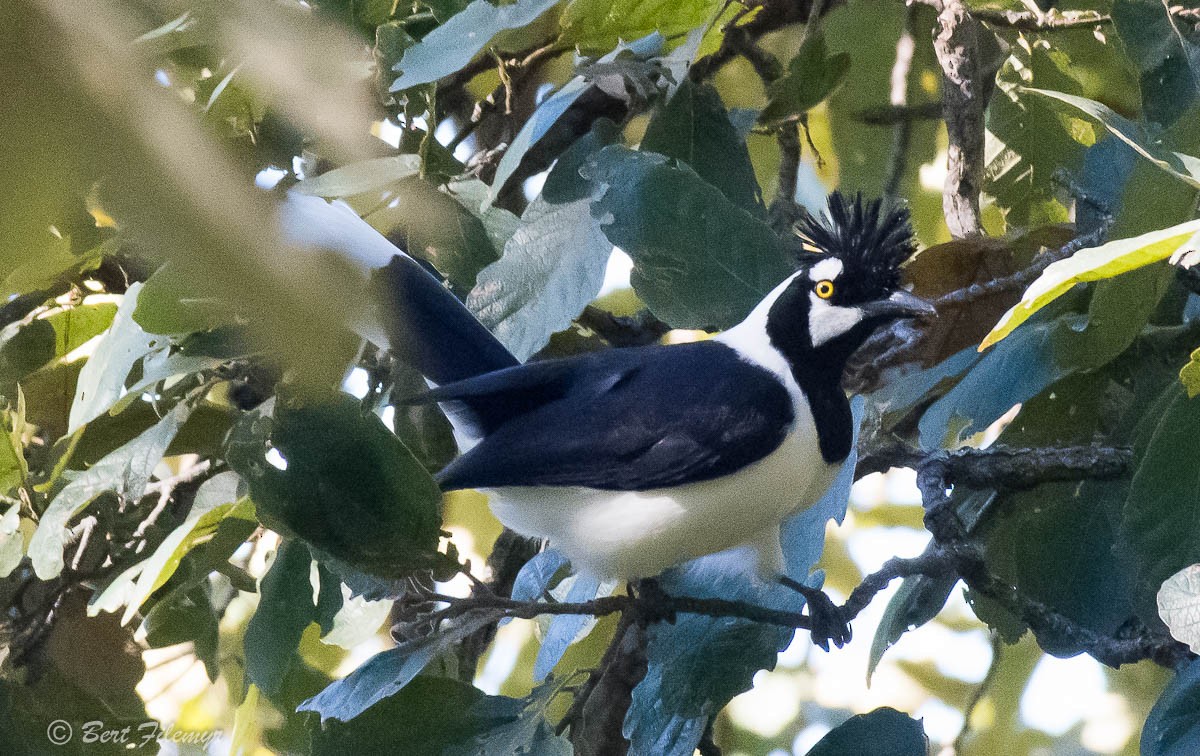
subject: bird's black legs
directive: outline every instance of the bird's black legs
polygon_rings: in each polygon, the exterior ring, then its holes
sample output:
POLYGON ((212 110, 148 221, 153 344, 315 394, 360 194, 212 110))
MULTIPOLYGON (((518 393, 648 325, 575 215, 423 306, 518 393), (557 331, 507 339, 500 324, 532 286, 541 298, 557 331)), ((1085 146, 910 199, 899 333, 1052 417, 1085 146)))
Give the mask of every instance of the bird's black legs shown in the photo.
POLYGON ((827 652, 831 641, 839 649, 851 640, 852 631, 840 607, 834 604, 830 598, 820 590, 807 586, 786 576, 779 576, 778 581, 785 586, 796 591, 806 598, 811 625, 811 636, 813 643, 827 652))

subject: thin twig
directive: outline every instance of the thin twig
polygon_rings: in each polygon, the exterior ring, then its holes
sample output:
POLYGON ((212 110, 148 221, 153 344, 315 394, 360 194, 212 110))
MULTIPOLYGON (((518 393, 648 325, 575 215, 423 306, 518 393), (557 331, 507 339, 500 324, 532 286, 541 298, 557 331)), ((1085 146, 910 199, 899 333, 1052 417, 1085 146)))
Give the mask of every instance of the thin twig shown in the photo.
POLYGON ((963 753, 966 743, 966 739, 969 735, 971 730, 971 716, 989 690, 999 670, 1004 646, 1003 640, 998 632, 992 631, 991 638, 992 659, 984 678, 975 688, 963 711, 964 717, 962 726, 953 743, 953 753, 963 753))
MULTIPOLYGON (((893 108, 902 108, 907 106, 908 92, 908 81, 916 45, 913 30, 916 8, 910 4, 905 10, 902 33, 896 44, 895 60, 891 72, 890 102, 893 108)), ((902 119, 897 121, 893 127, 893 140, 882 194, 888 197, 896 197, 902 180, 907 169, 908 157, 913 125, 911 119, 902 119)))

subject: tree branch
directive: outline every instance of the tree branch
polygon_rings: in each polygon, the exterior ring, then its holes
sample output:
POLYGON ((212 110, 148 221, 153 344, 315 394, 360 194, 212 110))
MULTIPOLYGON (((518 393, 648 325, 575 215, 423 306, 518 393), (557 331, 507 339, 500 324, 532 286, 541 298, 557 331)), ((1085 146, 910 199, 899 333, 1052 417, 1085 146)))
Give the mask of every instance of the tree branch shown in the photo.
MULTIPOLYGON (((723 28, 725 35, 717 51, 695 62, 689 70, 689 77, 696 81, 702 81, 711 77, 729 61, 743 54, 742 46, 745 40, 756 41, 766 34, 792 24, 808 22, 814 3, 810 0, 760 0, 758 14, 745 24, 737 25, 746 12, 741 12, 723 28)), ((822 16, 834 7, 841 4, 844 0, 822 3, 818 16, 822 16)), ((748 8, 752 3, 746 2, 748 8)))
POLYGON ((980 56, 979 34, 983 31, 978 22, 968 14, 962 0, 942 0, 939 12, 939 30, 934 39, 934 49, 943 73, 943 114, 949 138, 947 175, 943 192, 943 206, 947 224, 953 236, 959 238, 982 233, 979 198, 983 182, 984 132, 984 114, 987 86, 980 56))

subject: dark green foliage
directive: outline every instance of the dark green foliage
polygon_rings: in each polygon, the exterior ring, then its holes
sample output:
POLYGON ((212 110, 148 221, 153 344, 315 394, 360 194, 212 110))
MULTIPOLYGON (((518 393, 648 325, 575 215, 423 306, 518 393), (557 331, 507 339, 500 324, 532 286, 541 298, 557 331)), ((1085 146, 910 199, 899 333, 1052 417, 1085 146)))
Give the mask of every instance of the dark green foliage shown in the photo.
POLYGON ((440 491, 422 465, 376 416, 364 411, 359 403, 347 395, 331 395, 316 401, 309 399, 280 400, 272 417, 249 414, 231 434, 228 453, 230 464, 247 480, 260 517, 281 532, 301 538, 317 550, 357 570, 382 577, 403 577, 439 563, 437 552, 440 524, 440 491), (268 448, 275 449, 286 462, 286 469, 277 469, 266 460, 268 448))
POLYGON ((854 716, 830 732, 809 751, 807 756, 856 756, 868 754, 872 756, 922 756, 927 753, 928 745, 921 722, 889 707, 881 707, 869 713, 854 716))

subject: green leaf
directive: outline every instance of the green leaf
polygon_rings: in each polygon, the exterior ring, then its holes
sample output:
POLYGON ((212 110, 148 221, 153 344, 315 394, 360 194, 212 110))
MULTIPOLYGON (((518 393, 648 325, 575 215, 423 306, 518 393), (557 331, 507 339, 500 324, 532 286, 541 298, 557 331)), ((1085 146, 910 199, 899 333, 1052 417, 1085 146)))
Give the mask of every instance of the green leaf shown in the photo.
POLYGON ((560 20, 564 42, 588 50, 610 49, 620 41, 638 39, 657 31, 670 40, 711 22, 724 4, 719 0, 572 0, 565 9, 560 20))
POLYGON ((1104 104, 1081 97, 1049 90, 1023 87, 1022 91, 1041 95, 1066 104, 1100 122, 1108 131, 1131 147, 1140 155, 1171 175, 1195 188, 1200 188, 1200 158, 1172 151, 1164 147, 1149 136, 1141 125, 1123 118, 1104 104))
POLYGON ((148 613, 143 624, 147 644, 152 648, 162 648, 186 642, 193 643, 193 653, 204 663, 209 679, 215 682, 219 673, 218 658, 218 618, 212 602, 207 583, 189 583, 185 590, 173 591, 158 601, 148 613))
POLYGON ((1132 238, 1113 241, 1098 247, 1081 250, 1071 257, 1051 264, 1025 292, 1021 301, 1007 312, 979 346, 980 352, 1003 339, 1030 316, 1074 287, 1077 283, 1106 279, 1169 258, 1187 245, 1200 231, 1200 219, 1132 238))
POLYGON ((808 752, 807 756, 861 756, 866 753, 875 756, 926 756, 928 748, 928 741, 920 721, 889 707, 880 707, 868 713, 854 716, 828 733, 808 752))
MULTIPOLYGON (((563 690, 565 680, 553 680, 535 687, 528 697, 519 701, 505 701, 490 708, 507 714, 512 704, 520 704, 519 713, 515 720, 494 726, 476 735, 472 741, 450 747, 444 752, 445 756, 469 756, 480 753, 529 754, 539 756, 569 756, 574 752, 570 742, 564 737, 556 735, 547 721, 547 710, 558 694, 563 690)), ((479 706, 475 711, 488 711, 479 706)))
POLYGON ((478 271, 499 258, 488 230, 483 221, 449 195, 422 179, 411 177, 395 184, 391 200, 384 207, 365 216, 364 220, 414 257, 425 260, 431 264, 457 288, 466 291, 474 285, 478 271))
POLYGON ((552 204, 539 197, 530 204, 523 216, 524 224, 507 244, 502 258, 482 271, 465 303, 518 360, 524 361, 547 344, 552 334, 568 327, 600 290, 613 246, 590 211, 591 202, 586 199, 559 205, 552 204))
POLYGON ((187 518, 166 537, 142 565, 142 570, 129 598, 126 612, 122 618, 122 624, 130 621, 146 600, 172 576, 183 558, 195 546, 212 538, 216 533, 223 519, 230 516, 253 519, 253 511, 247 502, 242 506, 238 506, 237 490, 241 480, 235 472, 224 472, 204 482, 197 491, 187 518))
POLYGON ((0 410, 0 494, 7 494, 26 485, 29 472, 27 462, 25 458, 23 437, 26 430, 25 401, 23 393, 18 386, 15 402, 0 410))
POLYGON ((1143 115, 1145 119, 1166 126, 1172 124, 1190 108, 1200 93, 1200 73, 1193 68, 1192 60, 1195 55, 1195 65, 1200 66, 1200 53, 1189 50, 1196 47, 1182 34, 1163 0, 1114 0, 1111 13, 1112 21, 1130 57, 1139 70, 1143 115))
POLYGON ((661 154, 684 162, 702 178, 719 189, 733 203, 758 215, 763 211, 762 194, 757 182, 744 136, 734 127, 716 89, 708 84, 698 84, 687 78, 679 86, 670 100, 654 114, 641 141, 641 150, 661 154))
POLYGON ((25 554, 27 536, 32 532, 32 524, 20 516, 21 503, 17 502, 11 504, 0 519, 0 578, 7 578, 20 563, 25 554))
POLYGON ((1120 541, 1129 549, 1138 580, 1155 592, 1170 575, 1186 566, 1200 562, 1200 527, 1192 513, 1200 504, 1200 448, 1194 443, 1196 428, 1200 426, 1200 399, 1189 399, 1178 383, 1173 383, 1166 390, 1157 404, 1147 414, 1147 432, 1135 447, 1136 471, 1131 482, 1121 524, 1120 541))
POLYGON ((759 123, 775 125, 803 114, 832 95, 845 78, 850 68, 851 56, 845 52, 829 55, 823 35, 819 32, 809 34, 804 44, 788 65, 788 71, 768 87, 768 102, 759 116, 759 123))
POLYGON ((1163 582, 1156 596, 1159 616, 1169 630, 1172 637, 1188 645, 1193 654, 1200 648, 1200 565, 1189 565, 1173 575, 1163 582))
POLYGON ((133 317, 142 283, 135 283, 129 287, 110 327, 97 343, 94 351, 80 373, 70 411, 68 433, 73 433, 83 425, 108 411, 124 395, 125 383, 135 362, 161 344, 161 339, 144 331, 133 317))
POLYGON ((343 590, 343 603, 332 619, 332 626, 321 639, 321 642, 350 650, 375 637, 384 623, 388 621, 394 602, 390 600, 373 601, 361 596, 347 596, 348 591, 343 590))
POLYGON ((192 285, 200 273, 176 261, 164 264, 142 285, 137 298, 137 306, 132 315, 133 319, 144 331, 154 334, 183 334, 206 331, 235 322, 240 309, 212 296, 198 296, 192 285))
MULTIPOLYGON (((526 154, 543 138, 547 136, 578 99, 594 87, 595 83, 582 76, 576 76, 539 104, 531 116, 527 119, 502 156, 491 185, 491 199, 495 199, 519 167, 526 154)), ((622 43, 611 52, 602 57, 595 65, 611 64, 619 59, 631 58, 637 61, 643 61, 660 52, 663 39, 656 35, 627 45, 622 43)), ((618 139, 606 129, 612 123, 602 118, 595 132, 591 132, 580 140, 601 139, 609 143, 618 139)), ((573 147, 567 151, 579 151, 573 147)), ((586 157, 586 153, 578 158, 586 157)))
MULTIPOLYGON (((117 311, 113 295, 93 295, 85 298, 81 304, 54 307, 45 311, 35 311, 24 319, 9 324, 0 331, 0 391, 13 395, 16 383, 27 379, 36 370, 49 370, 62 364, 68 355, 75 359, 74 351, 109 328, 117 311)), ((35 406, 30 409, 36 412, 39 408, 35 406)), ((30 387, 25 386, 26 394, 30 387)))
POLYGON ((1175 677, 1163 692, 1145 721, 1140 742, 1141 756, 1183 756, 1200 752, 1200 661, 1192 660, 1178 670, 1175 677))
POLYGON ((787 253, 778 237, 762 222, 732 202, 688 168, 673 164, 663 157, 614 145, 604 149, 583 168, 586 176, 603 187, 604 195, 591 208, 609 240, 629 254, 635 263, 630 282, 655 316, 679 328, 726 328, 739 322, 771 289, 792 272, 787 253))
POLYGON ((459 202, 473 215, 480 220, 495 250, 503 250, 508 241, 522 225, 521 219, 508 210, 490 205, 491 189, 480 180, 472 178, 449 182, 444 190, 459 202))
POLYGON ((103 492, 111 491, 128 501, 135 501, 143 495, 153 472, 175 436, 190 413, 191 407, 185 402, 180 402, 157 423, 74 478, 54 498, 42 514, 38 527, 29 544, 29 553, 35 572, 40 579, 47 580, 60 574, 64 566, 63 551, 68 536, 67 523, 103 492))
POLYGON ((329 198, 338 198, 382 189, 401 179, 416 175, 421 169, 421 157, 415 154, 402 154, 365 160, 333 169, 299 183, 294 190, 304 194, 329 198))
POLYGON ((51 235, 43 252, 30 251, 29 258, 5 277, 0 284, 0 296, 5 297, 37 290, 51 284, 69 272, 86 268, 104 255, 116 252, 119 247, 114 239, 110 239, 85 252, 78 254, 72 250, 72 239, 51 235))
POLYGON ((408 641, 373 656, 342 680, 335 681, 315 696, 305 701, 298 707, 298 711, 311 711, 319 713, 323 724, 331 720, 346 722, 352 720, 403 689, 421 673, 434 658, 491 622, 487 617, 476 614, 466 616, 428 636, 414 641, 408 641))
POLYGON ((395 69, 400 75, 389 88, 394 92, 433 82, 463 68, 500 32, 528 25, 556 4, 559 0, 518 0, 510 5, 496 6, 484 0, 476 0, 425 36, 421 41, 406 51, 395 69))
POLYGON ((1179 374, 1180 380, 1186 389, 1189 398, 1193 398, 1200 394, 1200 348, 1190 353, 1189 362, 1182 367, 1179 374))
POLYGON ((868 687, 873 673, 887 650, 898 641, 903 634, 930 621, 941 611, 958 580, 956 576, 936 578, 920 575, 904 579, 886 608, 872 642, 867 671, 867 681, 868 687))
POLYGON ((438 563, 437 549, 441 522, 439 508, 441 493, 431 477, 397 437, 373 413, 365 412, 355 398, 340 393, 318 401, 280 401, 273 419, 253 412, 232 431, 227 457, 231 466, 248 481, 259 518, 278 532, 302 538, 319 551, 363 572, 382 577, 401 578, 438 563), (278 470, 267 458, 268 443, 285 461, 278 470))
POLYGON ((310 577, 311 555, 302 543, 286 540, 280 546, 271 567, 260 582, 258 607, 246 628, 244 643, 247 680, 261 689, 269 698, 277 699, 282 691, 285 679, 292 667, 302 663, 297 652, 304 630, 318 617, 310 577))
POLYGON ((422 4, 429 8, 438 22, 444 24, 449 18, 465 9, 469 4, 470 0, 422 0, 422 4))
MULTIPOLYGON (((516 720, 520 714, 522 701, 486 695, 469 684, 451 679, 422 675, 400 692, 376 703, 351 722, 328 721, 312 730, 312 756, 344 756, 348 754, 373 754, 396 753, 399 745, 406 756, 442 756, 471 737, 516 720)), ((508 750, 495 745, 489 739, 485 753, 510 754, 540 752, 508 750)))

